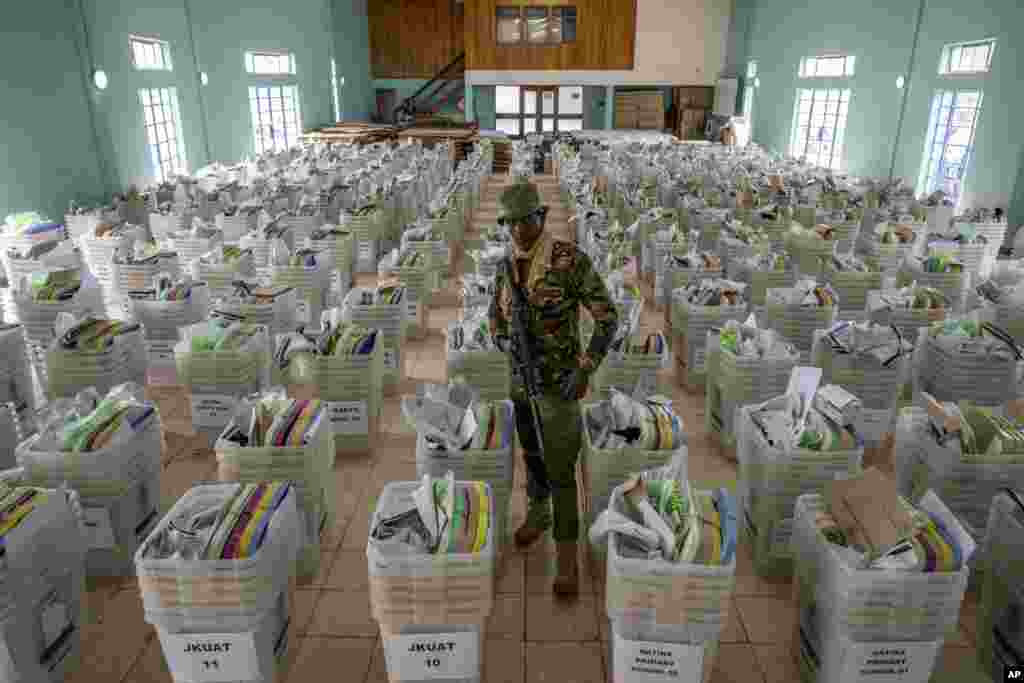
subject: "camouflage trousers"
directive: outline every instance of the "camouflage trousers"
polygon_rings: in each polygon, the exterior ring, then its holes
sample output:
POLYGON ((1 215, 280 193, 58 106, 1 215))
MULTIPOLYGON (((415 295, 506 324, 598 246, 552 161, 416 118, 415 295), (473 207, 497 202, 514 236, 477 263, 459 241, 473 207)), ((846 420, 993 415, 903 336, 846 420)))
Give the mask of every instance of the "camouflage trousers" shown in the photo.
POLYGON ((513 385, 512 398, 514 402, 518 438, 523 450, 527 474, 527 495, 531 501, 551 500, 553 511, 553 535, 556 542, 576 541, 579 536, 579 522, 576 479, 576 465, 582 445, 582 415, 579 401, 563 401, 556 388, 545 391, 538 402, 541 426, 544 438, 544 456, 540 454, 529 403, 523 388, 513 385))

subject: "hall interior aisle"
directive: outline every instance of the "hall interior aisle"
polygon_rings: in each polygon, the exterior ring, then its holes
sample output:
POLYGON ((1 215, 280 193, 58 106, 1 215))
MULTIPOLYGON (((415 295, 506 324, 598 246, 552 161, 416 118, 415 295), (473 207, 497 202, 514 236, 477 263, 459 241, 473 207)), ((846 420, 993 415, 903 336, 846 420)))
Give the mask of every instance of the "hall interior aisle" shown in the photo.
MULTIPOLYGON (((365 550, 370 517, 378 494, 389 481, 415 479, 414 436, 402 424, 397 396, 385 400, 379 445, 370 456, 338 458, 335 470, 338 506, 337 522, 324 545, 320 574, 311 585, 299 586, 291 623, 293 632, 288 683, 388 682, 378 631, 370 611, 365 550)), ((603 567, 591 565, 581 543, 581 595, 573 605, 556 601, 550 591, 555 572, 554 543, 549 539, 523 554, 509 548, 500 567, 495 609, 487 628, 484 656, 484 683, 596 683, 607 679, 607 621, 604 616, 603 567)), ((733 608, 711 683, 795 683, 799 678, 791 645, 795 615, 790 584, 756 578, 746 544, 740 543, 733 608)), ((84 627, 83 662, 73 683, 168 683, 172 680, 153 629, 143 621, 141 604, 134 578, 92 587, 89 594, 95 618, 84 627)), ((164 510, 196 482, 216 478, 213 452, 196 449, 185 434, 190 420, 184 395, 166 394, 159 397, 165 422, 175 432, 168 436, 169 459, 162 474, 164 510)), ((721 455, 704 433, 703 396, 690 394, 677 387, 670 369, 660 377, 662 391, 672 398, 686 423, 689 437, 688 476, 702 488, 725 486, 735 490, 737 466, 721 455)), ((434 300, 430 317, 430 333, 424 341, 407 343, 407 380, 401 393, 411 393, 419 382, 446 382, 443 329, 460 314, 459 282, 454 278, 434 300)), ((969 594, 958 631, 949 637, 933 680, 942 683, 971 683, 989 680, 976 669, 973 645, 978 596, 969 594)), ((550 210, 548 229, 564 239, 572 239, 567 211, 560 202, 555 177, 535 178, 550 210)), ((470 248, 481 227, 497 221, 497 199, 508 177, 493 177, 481 202, 465 245, 470 248)), ((525 518, 525 481, 519 460, 511 507, 512 529, 525 518)), ((662 316, 649 302, 641 318, 644 333, 660 329, 662 316)), ((881 460, 891 469, 891 459, 884 453, 881 460)), ((362 276, 361 285, 375 276, 362 276)))

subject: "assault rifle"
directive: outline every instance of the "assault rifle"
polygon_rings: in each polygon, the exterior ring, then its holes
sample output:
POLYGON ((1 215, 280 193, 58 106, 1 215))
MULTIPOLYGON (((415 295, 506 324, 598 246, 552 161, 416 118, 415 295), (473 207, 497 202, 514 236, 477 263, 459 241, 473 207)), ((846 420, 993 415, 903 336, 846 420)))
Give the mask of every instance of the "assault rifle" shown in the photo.
POLYGON ((544 439, 539 407, 541 381, 539 367, 536 360, 533 340, 527 325, 528 303, 524 292, 513 280, 512 264, 506 259, 501 262, 505 272, 506 285, 510 288, 512 296, 510 325, 511 329, 511 342, 509 351, 515 368, 523 380, 528 402, 530 407, 534 431, 538 442, 539 452, 544 457, 544 439))

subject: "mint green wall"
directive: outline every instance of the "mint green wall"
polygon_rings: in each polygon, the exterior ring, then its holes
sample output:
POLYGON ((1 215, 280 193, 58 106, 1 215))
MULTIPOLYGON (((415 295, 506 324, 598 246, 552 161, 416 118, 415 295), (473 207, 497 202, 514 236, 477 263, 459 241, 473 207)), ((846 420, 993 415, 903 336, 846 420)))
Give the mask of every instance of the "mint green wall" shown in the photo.
POLYGON ((902 95, 896 86, 896 77, 907 70, 916 25, 917 1, 895 2, 887 0, 757 0, 750 28, 748 58, 757 60, 761 86, 755 94, 755 137, 765 147, 782 152, 788 151, 798 79, 797 74, 801 57, 834 50, 856 55, 855 74, 848 85, 852 90, 846 133, 847 164, 852 172, 876 176, 889 174, 902 95))
POLYGON ((605 124, 605 106, 610 106, 606 102, 606 88, 603 86, 584 86, 583 90, 584 110, 584 128, 587 130, 603 129, 605 124))
MULTIPOLYGON (((982 206, 995 204, 1006 207, 1014 193, 1024 146, 1024 140, 1012 123, 1024 108, 1024 96, 1019 83, 1021 66, 1024 62, 1024 50, 1020 45, 1020 27, 1024 26, 1024 6, 1017 0, 979 0, 962 6, 950 0, 928 0, 921 27, 913 75, 911 79, 904 128, 897 151, 897 172, 916 181, 922 156, 933 94, 939 88, 969 89, 977 87, 984 91, 981 117, 976 134, 974 157, 970 164, 965 182, 965 202, 982 206), (990 74, 977 78, 940 78, 937 74, 941 48, 945 43, 996 37, 997 44, 990 74)), ((1018 212, 1013 219, 1017 225, 1024 219, 1018 212)))
POLYGON ((249 105, 248 86, 258 84, 257 78, 247 75, 244 66, 244 51, 254 49, 285 49, 295 53, 303 127, 310 128, 334 121, 330 76, 330 62, 333 52, 332 11, 326 0, 192 0, 190 6, 200 67, 209 74, 210 84, 203 88, 204 107, 207 116, 212 160, 231 162, 254 153, 249 105))
POLYGON ((106 191, 96 149, 83 72, 79 67, 82 37, 78 33, 78 13, 73 3, 62 0, 36 0, 30 3, 19 3, 16 10, 5 11, 0 26, 0 63, 6 65, 0 84, 0 189, 0 222, 7 214, 19 211, 36 210, 58 220, 72 199, 99 199, 106 191))
POLYGON ((184 5, 180 2, 172 4, 156 0, 80 0, 91 51, 92 65, 107 72, 110 85, 104 90, 91 89, 95 108, 97 133, 103 158, 107 161, 108 183, 115 189, 123 189, 130 184, 146 185, 153 175, 145 145, 142 111, 138 93, 140 88, 173 87, 177 88, 188 166, 195 169, 207 162, 203 141, 198 94, 198 77, 195 69, 184 5), (136 72, 132 66, 128 35, 136 33, 156 35, 170 44, 173 72, 136 72))
POLYGON ((339 90, 344 117, 367 120, 372 96, 370 81, 366 0, 178 0, 172 4, 163 0, 80 0, 91 51, 85 62, 107 71, 111 85, 104 91, 91 90, 96 108, 96 127, 102 157, 110 160, 106 182, 115 189, 153 177, 145 151, 142 115, 137 92, 142 87, 172 86, 177 87, 188 165, 193 170, 212 161, 233 162, 254 152, 249 107, 248 86, 268 82, 246 74, 244 66, 244 51, 252 49, 286 49, 295 53, 303 127, 307 129, 335 121, 331 79, 331 59, 336 59, 339 77, 345 77, 345 87, 339 90), (170 43, 174 72, 137 72, 132 67, 128 44, 131 33, 157 36, 170 43), (198 73, 207 72, 209 85, 201 86, 198 73))
POLYGON ((369 41, 369 33, 367 0, 333 0, 333 16, 335 56, 338 67, 338 75, 345 78, 345 85, 340 89, 342 118, 346 120, 369 121, 376 108, 375 94, 370 75, 371 71, 369 41))
MULTIPOLYGON (((413 95, 420 88, 427 83, 428 79, 373 79, 373 90, 396 89, 396 105, 401 103, 404 99, 413 95)), ((462 113, 457 110, 456 102, 463 94, 464 90, 457 90, 439 109, 439 113, 451 115, 462 113)), ((437 87, 436 83, 433 87, 437 87)))
POLYGON ((475 119, 479 124, 479 128, 483 130, 494 130, 496 123, 496 92, 494 86, 474 86, 474 107, 475 119))
POLYGON ((857 56, 855 75, 849 82, 852 92, 846 136, 847 166, 852 173, 880 176, 896 175, 917 183, 933 92, 948 82, 955 88, 984 87, 985 99, 972 162, 966 178, 965 205, 1009 206, 1014 226, 1024 220, 1024 185, 1021 181, 1024 144, 1011 128, 1010 117, 1024 105, 1024 96, 1015 83, 1023 55, 1010 31, 1024 24, 1024 7, 1016 0, 984 0, 964 6, 949 0, 904 1, 874 0, 737 0, 736 29, 731 35, 728 62, 737 69, 749 59, 758 60, 760 85, 755 94, 755 141, 782 153, 788 150, 800 57, 836 50, 857 56), (998 40, 992 72, 981 79, 941 79, 937 74, 939 54, 943 44, 991 37, 998 40), (899 75, 907 76, 906 93, 895 86, 899 75), (906 105, 901 124, 904 94, 906 105))

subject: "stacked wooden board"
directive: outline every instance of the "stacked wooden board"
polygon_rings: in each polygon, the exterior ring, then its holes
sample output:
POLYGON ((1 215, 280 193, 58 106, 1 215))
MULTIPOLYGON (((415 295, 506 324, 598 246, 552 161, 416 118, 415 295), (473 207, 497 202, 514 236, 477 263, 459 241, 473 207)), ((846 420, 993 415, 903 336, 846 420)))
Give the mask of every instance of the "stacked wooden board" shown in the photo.
POLYGON ((340 122, 333 125, 310 131, 303 136, 307 143, 327 142, 332 143, 367 144, 393 140, 397 128, 390 125, 356 122, 340 122))
POLYGON ((617 92, 615 96, 615 115, 614 120, 616 129, 649 130, 662 130, 665 126, 665 105, 663 91, 635 91, 617 92))

